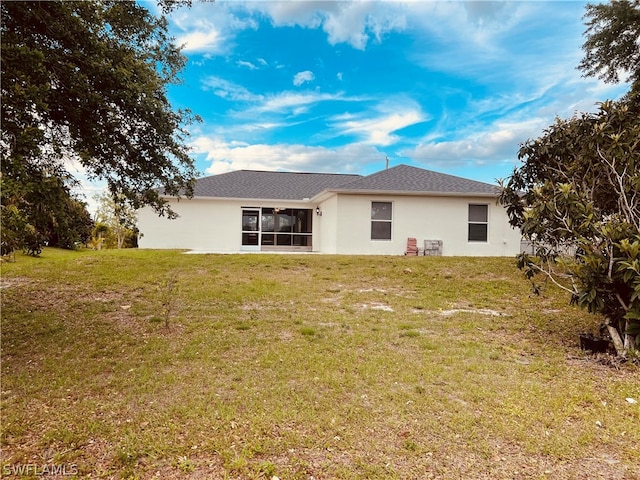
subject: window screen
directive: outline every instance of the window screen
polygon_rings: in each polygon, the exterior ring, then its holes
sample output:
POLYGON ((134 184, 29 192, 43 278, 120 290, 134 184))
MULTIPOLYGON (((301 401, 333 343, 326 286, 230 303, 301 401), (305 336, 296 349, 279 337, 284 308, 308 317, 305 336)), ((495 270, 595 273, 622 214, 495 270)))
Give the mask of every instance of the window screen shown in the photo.
POLYGON ((392 222, 392 202, 371 202, 371 240, 391 240, 392 222))
POLYGON ((486 242, 488 239, 488 205, 474 204, 470 204, 468 212, 468 241, 473 242, 486 242))

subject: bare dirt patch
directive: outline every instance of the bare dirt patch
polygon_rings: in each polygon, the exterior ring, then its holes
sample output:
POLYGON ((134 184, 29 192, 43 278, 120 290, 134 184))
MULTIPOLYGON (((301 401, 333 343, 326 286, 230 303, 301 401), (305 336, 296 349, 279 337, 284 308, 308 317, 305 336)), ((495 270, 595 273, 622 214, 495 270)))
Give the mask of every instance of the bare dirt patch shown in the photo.
POLYGON ((364 310, 376 310, 381 311, 392 312, 395 310, 390 305, 378 302, 371 302, 369 303, 359 303, 355 304, 355 307, 364 310))
POLYGON ((34 283, 32 279, 25 277, 8 277, 2 276, 0 279, 0 289, 13 288, 25 286, 34 283))
POLYGON ((443 316, 447 317, 461 313, 474 314, 489 316, 505 316, 505 313, 490 309, 461 308, 455 308, 453 309, 425 310, 419 309, 414 309, 413 313, 427 314, 443 316))

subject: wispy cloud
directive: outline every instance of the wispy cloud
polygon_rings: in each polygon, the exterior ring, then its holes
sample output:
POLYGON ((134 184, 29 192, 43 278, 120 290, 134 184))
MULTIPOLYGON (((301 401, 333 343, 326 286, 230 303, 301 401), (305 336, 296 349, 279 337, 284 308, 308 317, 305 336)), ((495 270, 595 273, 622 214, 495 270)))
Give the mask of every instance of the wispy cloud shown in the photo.
POLYGON ((403 149, 400 154, 420 163, 443 167, 448 166, 459 166, 465 164, 472 164, 479 165, 489 163, 499 163, 506 162, 515 163, 520 143, 529 138, 539 135, 544 123, 540 118, 516 123, 497 122, 478 131, 472 131, 456 140, 434 141, 421 143, 413 148, 403 149))
POLYGON ((333 128, 337 131, 344 135, 353 135, 361 142, 366 144, 382 146, 390 145, 397 142, 398 138, 393 132, 423 121, 425 117, 418 111, 412 110, 401 112, 383 114, 373 118, 364 118, 360 115, 357 116, 345 115, 334 117, 333 128))
POLYGON ((423 122, 429 118, 422 110, 420 105, 410 98, 403 96, 392 96, 388 98, 371 99, 367 102, 357 104, 361 108, 356 112, 348 112, 332 116, 329 120, 329 124, 334 135, 341 136, 354 137, 356 141, 371 145, 386 146, 397 143, 400 137, 394 133, 407 127, 423 122), (362 108, 368 104, 369 108, 362 108))
POLYGON ((250 111, 254 113, 261 113, 266 112, 275 113, 298 114, 306 112, 310 106, 323 102, 345 100, 342 94, 337 94, 314 92, 297 93, 284 91, 283 92, 266 96, 262 102, 253 107, 250 111))
POLYGON ((237 60, 236 64, 241 67, 245 67, 251 70, 257 70, 258 68, 257 66, 250 62, 241 60, 237 60))
POLYGON ((249 29, 257 29, 258 21, 252 17, 242 13, 241 5, 231 7, 230 5, 224 6, 224 2, 213 5, 207 2, 195 2, 189 7, 179 8, 168 16, 175 36, 177 45, 184 45, 184 53, 219 54, 234 47, 232 40, 238 32, 249 29))
POLYGON ((206 91, 212 91, 217 96, 231 101, 248 102, 258 102, 262 101, 264 97, 261 95, 254 94, 244 87, 235 83, 217 76, 208 76, 201 80, 202 88, 206 91))
POLYGON ((304 84, 305 83, 313 81, 315 78, 314 72, 307 70, 303 71, 302 71, 295 74, 293 80, 293 84, 296 86, 300 86, 304 84))
POLYGON ((265 169, 272 170, 318 172, 336 172, 347 173, 360 171, 367 165, 375 162, 381 164, 384 158, 383 154, 375 148, 367 145, 350 145, 333 148, 295 144, 249 144, 237 142, 228 142, 205 136, 195 138, 191 145, 195 153, 204 155, 206 161, 209 165, 206 169, 205 174, 217 174, 242 169, 265 169))
POLYGON ((347 97, 342 92, 326 93, 315 91, 285 91, 270 93, 258 94, 253 92, 241 85, 216 76, 208 76, 201 81, 202 87, 205 91, 210 91, 218 97, 235 103, 233 112, 228 112, 233 117, 250 117, 255 122, 255 115, 262 114, 297 115, 305 113, 314 105, 324 102, 361 102, 368 99, 361 96, 347 97))

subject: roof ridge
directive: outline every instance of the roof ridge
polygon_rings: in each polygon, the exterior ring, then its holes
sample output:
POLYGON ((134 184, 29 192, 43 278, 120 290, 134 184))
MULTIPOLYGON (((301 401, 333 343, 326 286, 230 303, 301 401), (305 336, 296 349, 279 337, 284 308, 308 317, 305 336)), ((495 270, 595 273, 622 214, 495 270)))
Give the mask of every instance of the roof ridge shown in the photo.
POLYGON ((337 188, 348 190, 366 190, 382 192, 402 191, 407 192, 454 193, 467 194, 479 193, 483 194, 490 193, 495 194, 498 186, 493 184, 414 166, 404 164, 400 164, 389 168, 378 171, 364 177, 354 179, 337 188))
POLYGON ((352 173, 346 173, 324 172, 307 172, 285 171, 259 170, 248 169, 243 169, 230 172, 226 172, 224 173, 243 172, 268 173, 296 174, 309 175, 323 175, 346 176, 357 176, 362 177, 362 174, 352 173))
MULTIPOLYGON (((402 166, 409 166, 404 164, 400 164, 392 167, 386 168, 386 169, 374 172, 367 175, 361 175, 360 178, 351 180, 342 186, 344 187, 348 186, 350 183, 358 181, 365 179, 368 179, 377 175, 402 166)), ((416 168, 418 167, 414 167, 412 168, 416 168)))

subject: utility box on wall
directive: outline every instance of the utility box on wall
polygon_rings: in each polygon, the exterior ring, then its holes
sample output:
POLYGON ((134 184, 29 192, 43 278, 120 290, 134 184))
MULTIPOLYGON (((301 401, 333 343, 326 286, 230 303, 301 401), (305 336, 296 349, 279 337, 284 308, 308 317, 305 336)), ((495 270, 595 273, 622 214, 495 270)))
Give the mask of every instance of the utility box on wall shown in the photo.
POLYGON ((442 252, 443 240, 424 240, 424 246, 423 255, 428 256, 442 256, 442 252))

